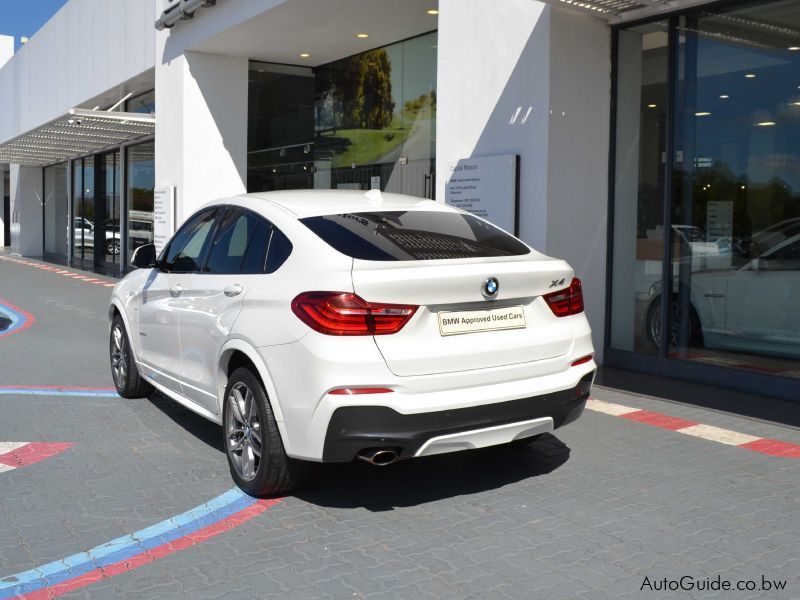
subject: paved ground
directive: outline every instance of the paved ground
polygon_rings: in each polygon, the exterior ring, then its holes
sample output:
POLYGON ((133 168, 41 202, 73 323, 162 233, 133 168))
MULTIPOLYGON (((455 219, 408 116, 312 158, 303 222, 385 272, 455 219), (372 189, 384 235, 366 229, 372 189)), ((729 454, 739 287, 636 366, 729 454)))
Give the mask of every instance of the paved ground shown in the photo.
MULTIPOLYGON (((800 458, 775 457, 589 410, 578 422, 524 447, 494 449, 407 462, 380 470, 363 464, 317 467, 306 490, 200 535, 92 577, 73 579, 67 597, 112 598, 574 598, 665 597, 800 598, 800 458), (653 589, 664 579, 719 577, 733 581, 789 580, 784 592, 652 591, 641 587, 647 576, 653 589)), ((42 460, 0 473, 0 599, 30 569, 79 553, 166 520, 162 528, 177 527, 183 513, 232 489, 218 429, 162 397, 130 401, 107 395, 46 395, 47 388, 35 393, 13 393, 9 386, 109 387, 106 310, 110 288, 0 259, 0 299, 34 315, 32 326, 0 339, 0 456, 7 442, 72 443, 42 460)), ((796 428, 598 387, 595 398, 759 436, 800 444, 800 431, 796 428)), ((121 544, 145 547, 146 531, 121 544)), ((89 560, 102 567, 98 552, 68 562, 89 560)), ((67 578, 79 573, 59 563, 67 578)), ((32 584, 46 575, 41 567, 32 584)))

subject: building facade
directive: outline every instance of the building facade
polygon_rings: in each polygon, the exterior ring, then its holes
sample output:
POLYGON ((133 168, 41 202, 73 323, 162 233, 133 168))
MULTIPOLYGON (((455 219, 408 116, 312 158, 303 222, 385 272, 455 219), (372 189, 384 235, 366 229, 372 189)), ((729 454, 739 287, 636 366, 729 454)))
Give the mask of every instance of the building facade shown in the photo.
POLYGON ((453 183, 460 168, 483 169, 469 180, 479 205, 490 218, 507 207, 505 225, 540 251, 567 259, 582 279, 599 359, 606 364, 795 399, 800 398, 800 85, 800 5, 795 1, 491 0, 107 0, 70 0, 0 71, 0 157, 4 211, 0 239, 16 253, 113 275, 123 274, 133 249, 145 243, 161 243, 204 202, 227 195, 276 189, 375 188, 453 202, 460 192, 453 183))

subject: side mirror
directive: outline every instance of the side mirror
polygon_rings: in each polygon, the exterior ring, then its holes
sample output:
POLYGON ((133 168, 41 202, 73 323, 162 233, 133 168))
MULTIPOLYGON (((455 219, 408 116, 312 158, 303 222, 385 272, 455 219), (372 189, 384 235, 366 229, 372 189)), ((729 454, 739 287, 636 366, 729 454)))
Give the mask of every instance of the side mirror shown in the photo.
POLYGON ((151 268, 156 266, 156 249, 154 244, 145 244, 135 249, 131 258, 131 265, 136 268, 151 268))

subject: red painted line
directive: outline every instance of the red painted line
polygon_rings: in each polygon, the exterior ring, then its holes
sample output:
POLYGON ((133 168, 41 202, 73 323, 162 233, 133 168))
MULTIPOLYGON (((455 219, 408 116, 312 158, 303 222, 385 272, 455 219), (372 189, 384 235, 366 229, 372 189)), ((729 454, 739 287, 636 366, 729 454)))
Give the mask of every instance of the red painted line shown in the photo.
POLYGON ((688 427, 693 426, 699 423, 674 417, 659 413, 642 410, 632 412, 619 416, 623 418, 674 431, 688 427))
POLYGON ((0 334, 0 338, 12 335, 28 329, 36 320, 34 315, 27 311, 26 311, 7 301, 0 299, 0 304, 6 306, 21 315, 25 318, 25 322, 21 325, 12 329, 12 330, 0 334))
POLYGON ((800 445, 764 438, 759 440, 740 445, 739 447, 771 456, 791 458, 800 458, 800 445))
POLYGON ((128 559, 89 572, 80 576, 20 597, 29 600, 48 600, 112 577, 125 573, 164 557, 198 544, 241 525, 283 500, 279 498, 260 500, 254 504, 218 522, 180 538, 152 549, 128 559))
POLYGON ((49 385, 2 385, 0 388, 5 389, 46 389, 64 391, 116 391, 116 388, 110 387, 99 387, 71 386, 49 385))
POLYGON ((17 468, 33 464, 60 453, 69 448, 74 444, 68 443, 33 442, 7 453, 0 455, 0 463, 12 467, 17 468))

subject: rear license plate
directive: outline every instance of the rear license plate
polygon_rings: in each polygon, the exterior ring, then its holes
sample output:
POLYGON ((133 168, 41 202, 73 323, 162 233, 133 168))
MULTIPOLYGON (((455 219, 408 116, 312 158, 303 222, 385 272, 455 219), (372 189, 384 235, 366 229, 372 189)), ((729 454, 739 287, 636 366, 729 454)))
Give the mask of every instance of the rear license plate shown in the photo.
POLYGON ((438 315, 439 331, 442 336, 462 334, 486 331, 526 328, 526 324, 523 306, 512 306, 503 308, 483 310, 448 312, 439 311, 438 315))

